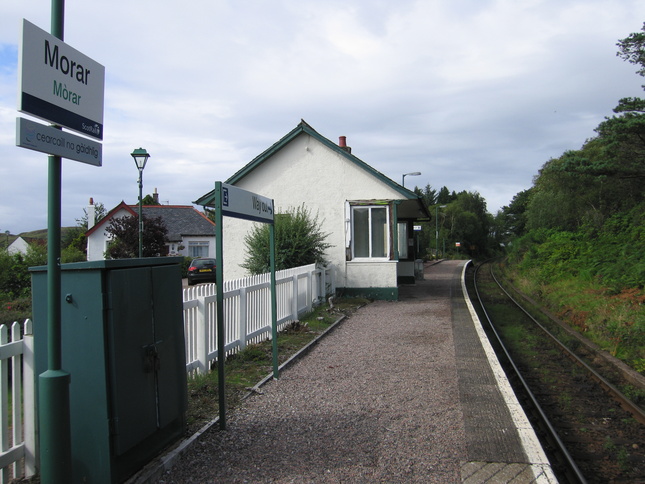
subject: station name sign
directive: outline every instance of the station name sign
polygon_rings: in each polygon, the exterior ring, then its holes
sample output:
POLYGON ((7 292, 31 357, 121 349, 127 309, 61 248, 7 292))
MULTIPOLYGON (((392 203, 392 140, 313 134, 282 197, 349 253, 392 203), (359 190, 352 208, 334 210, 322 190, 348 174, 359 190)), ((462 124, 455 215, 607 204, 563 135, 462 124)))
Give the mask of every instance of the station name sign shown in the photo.
POLYGON ((227 184, 222 184, 222 214, 227 216, 249 220, 266 223, 273 223, 274 217, 274 213, 273 200, 234 186, 227 184))
POLYGON ((103 132, 105 68, 101 65, 23 18, 19 63, 19 91, 18 110, 78 132, 86 136, 102 140, 103 132))

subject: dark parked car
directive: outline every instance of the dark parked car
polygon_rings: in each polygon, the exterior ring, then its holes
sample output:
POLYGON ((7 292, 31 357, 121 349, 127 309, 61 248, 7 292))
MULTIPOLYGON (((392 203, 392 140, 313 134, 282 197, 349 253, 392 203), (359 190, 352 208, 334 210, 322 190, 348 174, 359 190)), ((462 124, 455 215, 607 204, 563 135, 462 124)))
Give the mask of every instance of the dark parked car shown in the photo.
POLYGON ((192 260, 188 269, 187 275, 188 285, 193 285, 199 282, 216 282, 216 260, 212 258, 198 258, 192 260))

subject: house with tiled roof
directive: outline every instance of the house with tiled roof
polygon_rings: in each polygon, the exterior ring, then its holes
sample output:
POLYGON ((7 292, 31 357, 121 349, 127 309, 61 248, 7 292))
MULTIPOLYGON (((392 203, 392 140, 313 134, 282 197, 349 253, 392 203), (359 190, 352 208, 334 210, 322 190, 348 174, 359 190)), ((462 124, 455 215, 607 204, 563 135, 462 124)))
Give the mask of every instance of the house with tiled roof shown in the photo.
MULTIPOLYGON (((430 216, 420 197, 384 175, 354 155, 344 136, 339 137, 338 144, 322 136, 303 120, 295 128, 224 182, 274 200, 275 213, 282 213, 303 206, 318 218, 322 232, 330 234, 326 240, 332 247, 326 251, 326 257, 334 271, 336 287, 345 294, 366 296, 379 299, 398 299, 398 284, 415 281, 416 247, 414 243, 413 224, 420 219, 427 220, 430 216)), ((247 256, 244 240, 254 223, 235 218, 223 217, 223 271, 225 280, 238 278, 248 274, 242 266, 247 256)), ((195 204, 214 207, 214 190, 202 196, 195 204)))
MULTIPOLYGON (((166 252, 160 256, 168 255, 192 257, 211 257, 215 255, 215 224, 201 212, 190 205, 143 205, 142 210, 144 218, 154 218, 161 217, 168 231, 166 238, 166 252)), ((105 253, 111 239, 106 229, 112 219, 127 216, 138 216, 138 205, 129 205, 122 201, 97 223, 89 227, 86 233, 87 241, 87 260, 100 260, 105 258, 105 253)), ((94 207, 91 200, 87 210, 90 225, 94 220, 94 207)))

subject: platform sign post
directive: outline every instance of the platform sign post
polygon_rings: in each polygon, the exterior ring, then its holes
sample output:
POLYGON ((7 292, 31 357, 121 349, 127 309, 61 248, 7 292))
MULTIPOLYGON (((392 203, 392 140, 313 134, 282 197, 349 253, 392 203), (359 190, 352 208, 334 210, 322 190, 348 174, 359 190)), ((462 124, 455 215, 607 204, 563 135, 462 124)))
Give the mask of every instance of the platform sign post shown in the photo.
MULTIPOLYGON (((71 473, 71 427, 69 394, 70 376, 62 367, 61 316, 61 272, 60 261, 61 247, 60 240, 62 185, 62 161, 60 156, 50 155, 48 159, 48 226, 47 277, 48 299, 47 303, 48 315, 47 327, 48 369, 39 376, 39 410, 41 479, 44 484, 63 484, 71 473)), ((52 0, 51 27, 52 35, 62 40, 64 35, 64 0, 52 0)))
POLYGON ((215 208, 216 256, 216 282, 217 290, 216 299, 218 370, 219 422, 220 429, 226 430, 226 410, 224 365, 225 359, 225 342, 223 282, 223 217, 227 216, 241 219, 270 224, 270 250, 271 296, 272 340, 273 377, 277 379, 279 375, 277 343, 277 317, 275 263, 274 205, 273 200, 219 181, 215 183, 215 190, 193 203, 215 208))
POLYGON ((62 484, 75 481, 72 475, 70 400, 69 391, 71 375, 62 368, 61 313, 61 236, 62 156, 101 167, 101 144, 63 132, 63 126, 97 140, 103 140, 104 67, 64 43, 64 0, 51 0, 51 35, 23 19, 20 53, 18 110, 53 123, 52 127, 17 118, 17 146, 49 154, 48 164, 47 307, 47 370, 38 376, 39 387, 38 406, 40 441, 40 465, 41 481, 45 484, 62 484))

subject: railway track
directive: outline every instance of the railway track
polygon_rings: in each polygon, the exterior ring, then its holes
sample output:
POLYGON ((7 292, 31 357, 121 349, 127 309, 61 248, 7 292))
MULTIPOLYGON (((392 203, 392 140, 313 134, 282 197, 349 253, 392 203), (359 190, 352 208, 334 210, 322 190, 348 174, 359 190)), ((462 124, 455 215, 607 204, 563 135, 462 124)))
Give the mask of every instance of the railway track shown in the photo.
POLYGON ((554 319, 535 309, 527 310, 528 303, 518 301, 519 297, 505 289, 492 272, 493 263, 485 263, 472 271, 472 289, 480 306, 480 315, 507 375, 543 443, 560 482, 621 483, 645 483, 645 410, 624 395, 622 389, 633 388, 641 383, 642 377, 611 359, 603 356, 599 350, 554 319))

